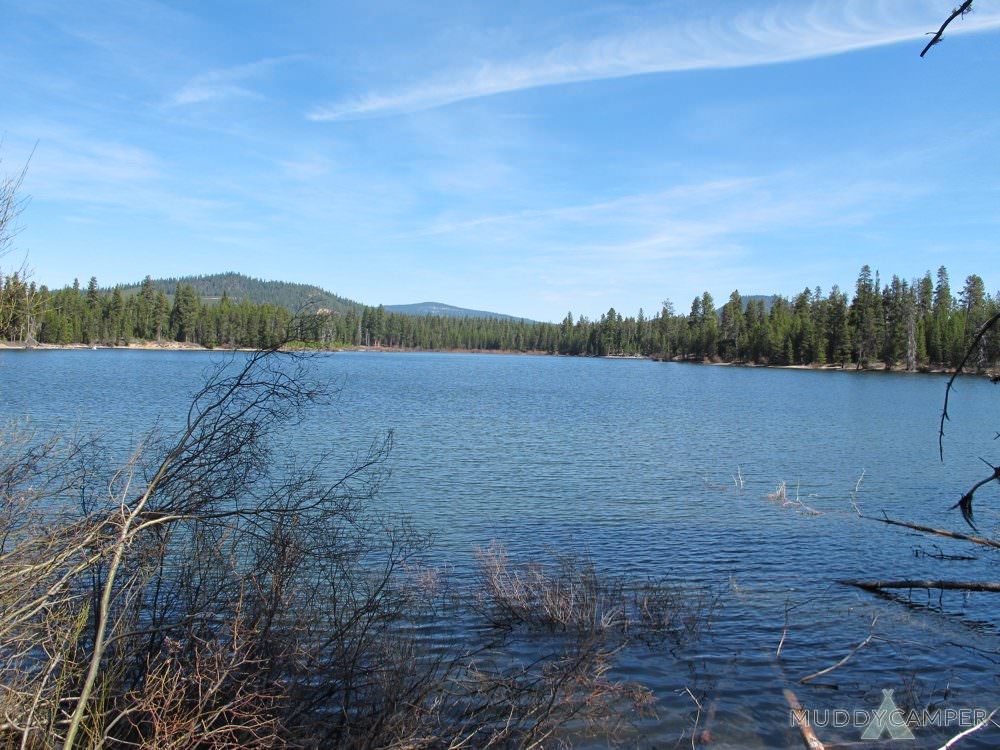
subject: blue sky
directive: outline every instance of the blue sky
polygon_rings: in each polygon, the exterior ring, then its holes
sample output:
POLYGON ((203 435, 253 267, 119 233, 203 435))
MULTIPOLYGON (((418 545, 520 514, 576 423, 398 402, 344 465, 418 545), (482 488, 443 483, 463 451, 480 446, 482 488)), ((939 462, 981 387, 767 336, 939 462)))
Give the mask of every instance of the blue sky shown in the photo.
POLYGON ((980 273, 992 291, 1000 287, 1000 95, 1000 0, 983 0, 925 60, 917 57, 925 37, 950 12, 952 0, 790 0, 673 2, 257 2, 3 2, 0 93, 3 169, 15 170, 35 147, 24 186, 31 199, 17 243, 40 281, 56 287, 95 274, 103 285, 161 276, 236 270, 259 277, 308 282, 367 303, 442 302, 553 320, 565 315, 657 309, 665 297, 682 310, 705 288, 722 301, 731 291, 793 294, 810 284, 851 286, 862 263, 911 278, 946 263, 957 288, 968 273, 980 273))

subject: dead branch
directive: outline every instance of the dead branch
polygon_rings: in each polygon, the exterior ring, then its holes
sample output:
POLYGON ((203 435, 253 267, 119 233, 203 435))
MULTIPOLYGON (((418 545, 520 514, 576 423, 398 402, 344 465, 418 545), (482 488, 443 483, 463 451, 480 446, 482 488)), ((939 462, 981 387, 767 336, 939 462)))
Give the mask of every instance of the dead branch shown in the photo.
POLYGON ((780 659, 781 652, 787 636, 789 624, 789 605, 786 599, 784 618, 784 624, 781 637, 777 646, 775 654, 776 659, 780 659))
POLYGON ((701 735, 698 733, 698 728, 701 718, 703 708, 701 703, 691 691, 689 687, 685 687, 682 692, 686 692, 696 706, 696 714, 693 723, 691 734, 690 742, 692 750, 695 750, 696 746, 696 742, 701 735))
POLYGON ((931 39, 919 54, 922 59, 931 48, 942 41, 944 33, 947 28, 956 18, 963 17, 972 11, 973 0, 965 0, 960 6, 956 7, 953 11, 934 34, 931 39))
MULTIPOLYGON (((827 674, 846 664, 855 654, 870 643, 874 637, 874 633, 870 632, 868 636, 854 647, 851 651, 840 660, 833 665, 824 669, 806 676, 799 680, 799 684, 805 684, 812 681, 817 678, 827 674)), ((872 620, 871 627, 873 630, 878 617, 872 620)))
MULTIPOLYGON (((1000 313, 996 313, 977 330, 961 361, 947 383, 939 427, 939 457, 943 461, 943 446, 945 422, 950 420, 948 408, 950 396, 956 379, 963 371, 969 359, 977 348, 985 335, 989 331, 1000 322, 1000 313)), ((973 519, 973 502, 976 491, 985 485, 993 481, 1000 481, 1000 467, 994 466, 983 460, 993 471, 991 475, 975 483, 959 500, 951 509, 959 508, 963 518, 971 528, 976 529, 973 519)), ((966 2, 963 7, 971 6, 971 2, 966 2)))
POLYGON ((958 555, 945 553, 937 544, 933 544, 934 552, 929 552, 920 547, 915 547, 913 551, 915 557, 923 557, 936 559, 946 561, 973 561, 979 559, 971 555, 958 555))
POLYGON ((866 472, 866 469, 863 468, 850 497, 851 505, 855 512, 859 517, 863 517, 863 513, 857 501, 860 488, 866 472))
POLYGON ((795 499, 789 498, 787 483, 783 480, 779 484, 774 492, 766 495, 767 499, 778 504, 784 508, 794 508, 797 512, 816 517, 824 513, 809 506, 802 501, 800 497, 800 485, 798 482, 796 486, 795 499))
MULTIPOLYGON (((958 366, 949 379, 946 388, 943 407, 940 419, 939 430, 939 456, 943 462, 943 444, 945 429, 945 422, 950 420, 948 409, 951 392, 958 376, 963 372, 966 365, 979 343, 988 331, 1000 321, 1000 313, 997 313, 983 324, 977 331, 958 366)), ((966 5, 972 4, 967 0, 966 5)))
POLYGON ((964 541, 984 546, 996 548, 1000 548, 1000 542, 987 538, 979 536, 968 535, 957 532, 930 527, 908 522, 892 519, 886 516, 882 517, 870 516, 861 516, 862 518, 896 526, 907 528, 921 532, 964 541))
POLYGON ((845 585, 849 585, 869 591, 876 592, 891 589, 932 589, 1000 593, 1000 583, 994 582, 972 582, 937 580, 907 580, 865 581, 846 579, 841 579, 836 582, 845 585))

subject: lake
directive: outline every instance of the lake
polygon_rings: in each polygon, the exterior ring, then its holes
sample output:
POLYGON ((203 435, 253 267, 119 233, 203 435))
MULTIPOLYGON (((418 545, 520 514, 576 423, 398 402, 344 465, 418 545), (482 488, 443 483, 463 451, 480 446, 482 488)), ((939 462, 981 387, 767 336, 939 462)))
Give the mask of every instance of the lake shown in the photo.
MULTIPOLYGON (((938 376, 722 367, 630 360, 459 354, 335 353, 314 358, 316 373, 341 389, 334 404, 312 414, 283 445, 303 457, 328 448, 343 462, 388 428, 397 438, 382 501, 435 534, 434 555, 460 571, 469 569, 477 547, 499 539, 516 555, 586 549, 602 569, 642 577, 667 576, 718 591, 721 603, 709 635, 681 653, 624 660, 619 671, 656 690, 658 716, 634 740, 639 747, 672 747, 696 716, 686 686, 714 705, 713 747, 802 747, 781 691, 790 686, 809 710, 875 710, 889 688, 903 705, 993 708, 1000 704, 997 594, 919 593, 893 602, 835 583, 838 578, 996 580, 997 556, 983 549, 857 518, 850 496, 864 470, 856 501, 867 512, 968 532, 960 515, 947 509, 986 469, 977 457, 997 458, 993 437, 1000 424, 1000 390, 985 380, 963 377, 954 396, 943 464, 937 456, 937 427, 946 379, 938 376), (868 636, 876 615, 875 640, 839 669, 809 685, 797 685, 798 678, 836 663, 868 636), (780 482, 818 514, 801 513, 767 499, 780 482), (937 559, 936 554, 975 556, 973 560, 937 559), (781 660, 774 659, 788 613, 781 660)), ((176 425, 208 367, 224 355, 202 351, 0 351, 0 418, 25 420, 37 430, 103 431, 124 449, 156 420, 176 425)), ((976 512, 981 533, 996 535, 1000 495, 993 484, 980 491, 976 512)), ((910 747, 935 747, 959 729, 922 727, 910 747)), ((860 728, 816 727, 825 742, 858 742, 860 728)), ((1000 741, 997 729, 969 739, 962 747, 993 747, 1000 741)))

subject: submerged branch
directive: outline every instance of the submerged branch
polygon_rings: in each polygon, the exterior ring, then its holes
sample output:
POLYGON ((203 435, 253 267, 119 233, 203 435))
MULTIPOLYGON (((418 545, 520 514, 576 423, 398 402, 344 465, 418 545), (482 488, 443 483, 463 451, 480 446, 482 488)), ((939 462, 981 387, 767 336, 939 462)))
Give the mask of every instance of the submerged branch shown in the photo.
POLYGON ((941 750, 949 750, 954 747, 964 738, 979 731, 992 722, 994 717, 1000 712, 1000 708, 996 708, 981 721, 973 726, 966 729, 956 735, 938 749, 941 750))
POLYGON ((932 589, 1000 593, 1000 582, 979 582, 932 580, 907 580, 865 581, 845 579, 841 579, 837 582, 874 592, 879 592, 891 589, 932 589))
POLYGON ((963 534, 958 532, 930 527, 908 522, 892 519, 886 516, 881 517, 861 515, 862 518, 896 526, 907 528, 921 532, 959 540, 990 547, 996 548, 1000 548, 1000 542, 985 537, 963 534))
POLYGON ((783 693, 787 703, 792 712, 792 715, 801 733, 805 745, 808 750, 825 750, 825 746, 819 739, 809 723, 807 713, 802 707, 797 698, 794 692, 786 688, 783 693))
MULTIPOLYGON (((799 681, 800 684, 805 684, 819 677, 826 675, 844 665, 859 651, 870 643, 874 637, 874 633, 870 632, 868 636, 862 641, 857 644, 850 652, 837 662, 831 666, 806 676, 802 677, 799 681)), ((877 618, 874 618, 871 624, 872 629, 874 628, 877 618)))

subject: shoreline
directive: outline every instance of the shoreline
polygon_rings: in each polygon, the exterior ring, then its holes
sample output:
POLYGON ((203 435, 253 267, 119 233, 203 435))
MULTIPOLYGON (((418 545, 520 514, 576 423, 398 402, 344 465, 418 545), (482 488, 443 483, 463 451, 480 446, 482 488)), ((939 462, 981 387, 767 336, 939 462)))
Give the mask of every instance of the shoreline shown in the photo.
MULTIPOLYGON (((340 352, 477 354, 522 356, 580 357, 602 359, 629 360, 645 360, 679 364, 756 369, 769 369, 856 373, 879 373, 917 375, 951 375, 955 371, 946 368, 922 366, 916 370, 910 371, 900 368, 887 369, 881 362, 862 368, 832 364, 788 365, 775 365, 747 362, 735 362, 695 360, 678 357, 667 359, 652 355, 607 355, 603 356, 558 354, 545 351, 522 351, 487 349, 431 349, 354 345, 323 347, 285 347, 282 351, 297 352, 336 353, 340 352)), ((135 342, 124 345, 99 344, 93 345, 79 343, 63 344, 38 343, 31 346, 0 341, 0 351, 60 351, 89 350, 191 352, 251 352, 256 350, 252 348, 207 347, 199 344, 180 342, 135 342)), ((1000 371, 993 369, 978 373, 968 371, 962 374, 995 379, 1000 375, 1000 371)))
MULTIPOLYGON (((79 343, 61 344, 40 343, 29 345, 0 341, 0 351, 75 351, 98 350, 112 351, 215 352, 254 352, 258 349, 250 347, 209 347, 199 344, 183 342, 135 342, 123 345, 100 344, 92 345, 79 343)), ((397 353, 431 353, 482 354, 531 356, 574 356, 554 354, 544 351, 523 351, 488 349, 432 349, 354 345, 325 347, 297 346, 282 347, 279 351, 305 353, 309 352, 324 353, 354 352, 397 353)), ((615 357, 618 358, 650 359, 648 357, 615 357)))

